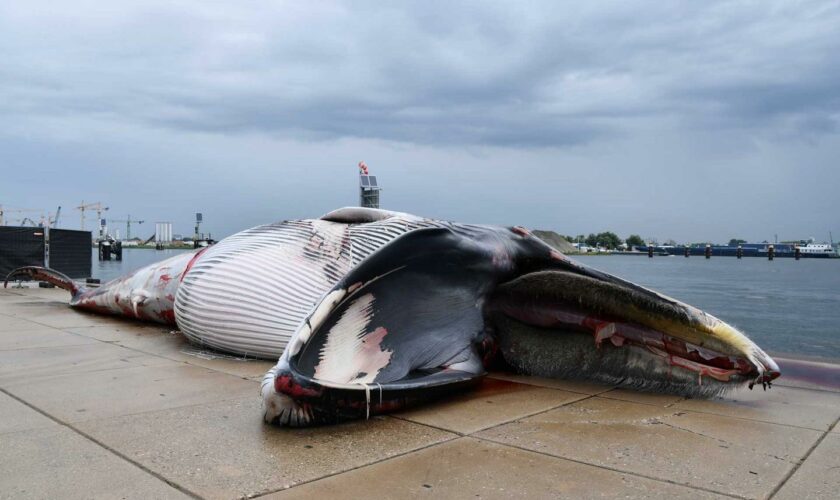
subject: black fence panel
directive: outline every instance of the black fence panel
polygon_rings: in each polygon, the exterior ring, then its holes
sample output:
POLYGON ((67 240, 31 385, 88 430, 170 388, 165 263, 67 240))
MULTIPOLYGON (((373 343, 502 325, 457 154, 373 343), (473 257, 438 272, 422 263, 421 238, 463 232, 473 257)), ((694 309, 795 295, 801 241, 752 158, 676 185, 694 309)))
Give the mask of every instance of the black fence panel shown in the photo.
POLYGON ((40 266, 44 265, 44 229, 39 227, 0 226, 0 278, 4 278, 12 270, 19 267, 33 265, 40 266))
POLYGON ((86 278, 91 276, 92 256, 92 236, 90 231, 85 231, 61 229, 50 229, 50 248, 49 267, 65 274, 71 278, 78 279, 86 278))

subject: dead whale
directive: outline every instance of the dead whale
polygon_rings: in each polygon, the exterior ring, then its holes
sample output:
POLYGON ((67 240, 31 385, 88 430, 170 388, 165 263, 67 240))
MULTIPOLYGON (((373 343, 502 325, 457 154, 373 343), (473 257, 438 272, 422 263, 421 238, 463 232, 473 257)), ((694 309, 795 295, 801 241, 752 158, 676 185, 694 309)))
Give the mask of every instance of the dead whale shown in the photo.
POLYGON ((286 221, 248 229, 199 252, 187 253, 147 267, 95 289, 86 289, 52 270, 27 266, 11 273, 52 282, 72 292, 72 307, 174 324, 195 344, 240 355, 281 359, 262 381, 265 421, 278 424, 296 426, 330 423, 384 413, 424 402, 476 384, 489 365, 503 365, 523 374, 596 380, 642 389, 705 396, 716 395, 741 385, 766 384, 780 375, 777 364, 743 333, 711 315, 676 300, 571 260, 522 229, 456 223, 379 210, 344 208, 312 220, 286 221))

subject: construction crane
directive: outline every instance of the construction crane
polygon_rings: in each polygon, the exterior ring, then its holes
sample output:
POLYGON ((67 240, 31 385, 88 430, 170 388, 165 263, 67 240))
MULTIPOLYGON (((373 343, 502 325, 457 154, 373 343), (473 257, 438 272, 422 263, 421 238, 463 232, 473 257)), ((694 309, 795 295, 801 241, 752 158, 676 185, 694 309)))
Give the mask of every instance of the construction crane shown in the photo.
POLYGON ((43 218, 43 210, 37 209, 15 208, 5 208, 0 204, 0 226, 6 225, 8 218, 10 214, 20 214, 28 212, 40 212, 43 218))
POLYGON ((146 221, 142 220, 133 220, 129 214, 126 219, 122 220, 118 220, 112 219, 109 221, 116 223, 126 223, 126 240, 131 240, 131 227, 132 223, 137 225, 142 224, 146 221))
POLYGON ((54 216, 50 215, 48 219, 48 227, 53 228, 57 228, 58 226, 60 216, 61 212, 61 206, 58 206, 54 216))
POLYGON ((101 215, 103 211, 106 211, 110 208, 102 205, 100 202, 85 204, 83 200, 82 203, 76 209, 81 211, 81 230, 85 231, 85 210, 96 210, 97 214, 97 218, 99 222, 100 228, 100 240, 102 237, 102 232, 101 215))

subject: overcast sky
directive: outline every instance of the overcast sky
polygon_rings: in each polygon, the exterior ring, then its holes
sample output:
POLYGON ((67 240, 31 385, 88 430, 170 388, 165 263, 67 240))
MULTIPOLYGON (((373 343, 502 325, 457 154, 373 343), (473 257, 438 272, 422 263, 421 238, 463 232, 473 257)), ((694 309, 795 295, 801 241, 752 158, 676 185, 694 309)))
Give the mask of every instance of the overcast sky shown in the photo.
POLYGON ((358 203, 356 162, 364 159, 383 186, 382 207, 453 220, 545 228, 573 234, 607 230, 688 241, 756 240, 840 236, 840 2, 568 2, 431 2, 305 2, 113 1, 62 2, 29 0, 0 3, 0 205, 51 210, 62 204, 62 227, 79 227, 79 202, 103 201, 115 219, 129 215, 149 221, 139 231, 151 235, 154 221, 172 220, 176 233, 191 234, 194 211, 204 212, 205 229, 220 237, 257 224, 290 218, 316 217, 334 208, 358 203))

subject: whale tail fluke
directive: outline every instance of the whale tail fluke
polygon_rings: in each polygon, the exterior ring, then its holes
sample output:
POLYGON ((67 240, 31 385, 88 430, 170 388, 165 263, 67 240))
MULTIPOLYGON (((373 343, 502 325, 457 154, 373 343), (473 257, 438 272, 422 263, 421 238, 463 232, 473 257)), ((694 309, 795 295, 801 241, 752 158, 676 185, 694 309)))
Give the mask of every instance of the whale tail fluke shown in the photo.
POLYGON ((70 291, 74 297, 79 294, 84 292, 85 288, 79 285, 66 275, 56 270, 38 266, 25 266, 15 269, 7 274, 4 283, 4 289, 8 286, 9 280, 19 276, 25 276, 32 280, 43 281, 51 283, 60 288, 70 291))

